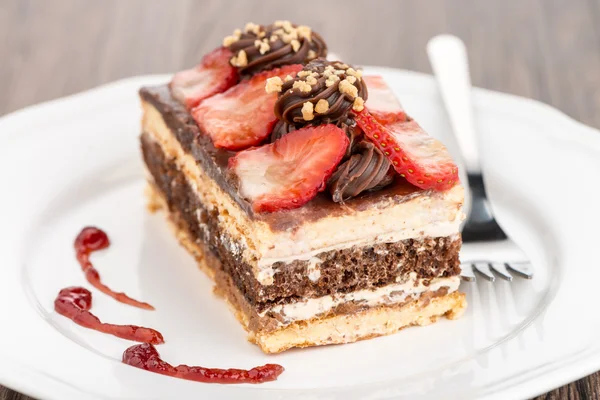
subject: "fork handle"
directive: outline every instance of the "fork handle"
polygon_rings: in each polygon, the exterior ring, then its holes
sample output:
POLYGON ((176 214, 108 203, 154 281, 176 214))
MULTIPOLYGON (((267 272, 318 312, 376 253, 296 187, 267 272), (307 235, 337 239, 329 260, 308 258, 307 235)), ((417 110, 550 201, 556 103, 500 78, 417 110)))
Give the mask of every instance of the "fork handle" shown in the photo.
POLYGON ((472 90, 466 48, 463 42, 457 37, 450 35, 440 35, 431 39, 426 47, 432 67, 437 79, 442 98, 446 106, 452 129, 455 135, 466 170, 469 175, 481 175, 481 169, 477 139, 474 125, 471 95, 472 90))

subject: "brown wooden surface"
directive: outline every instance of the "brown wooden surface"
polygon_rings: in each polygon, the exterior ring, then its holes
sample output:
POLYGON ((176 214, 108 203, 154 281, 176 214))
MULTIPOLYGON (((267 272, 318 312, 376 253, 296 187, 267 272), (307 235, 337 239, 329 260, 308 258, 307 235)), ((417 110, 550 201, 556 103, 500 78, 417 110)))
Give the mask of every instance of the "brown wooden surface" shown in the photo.
MULTIPOLYGON (((600 128, 600 0, 375 0, 229 1, 221 0, 191 1, 120 0, 100 1, 62 0, 0 0, 0 115, 32 104, 88 89, 100 84, 135 75, 170 72, 193 65, 205 52, 218 45, 224 36, 248 21, 264 23, 277 19, 288 19, 309 25, 325 37, 331 50, 352 63, 390 66, 430 72, 424 47, 428 39, 438 33, 450 32, 462 37, 469 50, 474 85, 538 99, 550 104, 585 123, 600 128)), ((537 399, 600 399, 600 372, 542 396, 537 399)), ((0 400, 30 399, 8 389, 0 387, 0 400)))

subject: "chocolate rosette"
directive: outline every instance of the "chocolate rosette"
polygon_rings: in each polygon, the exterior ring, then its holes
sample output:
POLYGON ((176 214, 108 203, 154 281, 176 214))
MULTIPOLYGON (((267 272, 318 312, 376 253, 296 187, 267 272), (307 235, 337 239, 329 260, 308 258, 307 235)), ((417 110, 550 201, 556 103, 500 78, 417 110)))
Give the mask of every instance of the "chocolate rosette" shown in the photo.
POLYGON ((243 31, 238 29, 233 34, 224 39, 223 45, 231 50, 234 55, 231 60, 231 64, 237 68, 241 76, 251 76, 261 71, 292 64, 304 64, 318 57, 325 57, 327 53, 327 47, 321 36, 306 26, 299 26, 286 21, 277 21, 271 25, 265 26, 249 23, 245 27, 243 31))
POLYGON ((333 201, 340 203, 357 196, 362 192, 377 190, 386 186, 393 182, 394 178, 394 172, 389 161, 374 144, 365 140, 361 140, 352 150, 352 154, 349 159, 339 165, 337 169, 328 181, 328 189, 332 196, 333 201))
MULTIPOLYGON (((317 125, 331 123, 336 125, 348 122, 350 110, 361 111, 368 96, 367 86, 362 79, 362 73, 342 62, 331 62, 321 58, 309 62, 297 75, 296 78, 289 77, 278 85, 273 83, 271 91, 279 91, 280 93, 274 109, 275 114, 281 122, 297 127, 309 124, 317 125)), ((291 126, 285 129, 292 130, 291 126)))

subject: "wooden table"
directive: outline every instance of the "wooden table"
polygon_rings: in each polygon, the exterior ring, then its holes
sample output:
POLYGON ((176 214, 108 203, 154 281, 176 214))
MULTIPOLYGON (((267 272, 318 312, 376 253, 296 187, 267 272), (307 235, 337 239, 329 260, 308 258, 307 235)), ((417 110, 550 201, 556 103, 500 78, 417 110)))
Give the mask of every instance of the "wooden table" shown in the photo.
MULTIPOLYGON (((424 48, 428 39, 437 33, 450 32, 462 37, 469 48, 473 83, 478 86, 538 99, 554 106, 586 124, 600 128, 600 0, 359 0, 304 0, 293 3, 276 0, 242 1, 208 0, 204 1, 182 0, 175 2, 152 0, 64 1, 0 0, 0 116, 28 105, 70 94, 121 78, 142 74, 172 72, 195 64, 205 52, 220 44, 223 37, 249 21, 264 23, 277 19, 288 19, 311 26, 325 37, 331 49, 349 63, 379 65, 431 72, 424 48)), ((600 372, 544 395, 538 399, 600 399, 600 372)), ((29 398, 0 386, 0 400, 29 398)))

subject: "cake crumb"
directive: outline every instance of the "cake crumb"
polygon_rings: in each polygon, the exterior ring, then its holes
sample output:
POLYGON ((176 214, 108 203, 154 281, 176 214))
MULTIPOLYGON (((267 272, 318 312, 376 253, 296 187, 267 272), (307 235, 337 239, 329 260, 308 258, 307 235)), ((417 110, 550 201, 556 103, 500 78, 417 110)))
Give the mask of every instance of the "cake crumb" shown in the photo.
POLYGON ((358 93, 358 88, 348 81, 349 80, 343 79, 339 84, 339 91, 344 94, 351 96, 353 98, 357 97, 358 93))
POLYGON ((284 80, 286 82, 287 82, 294 79, 293 78, 291 75, 287 75, 284 80))
POLYGON ((307 77, 306 78, 306 82, 312 86, 317 84, 317 80, 312 74, 307 77))
POLYGON ((300 42, 298 40, 294 39, 291 42, 292 48, 294 52, 297 52, 300 48, 300 42))
POLYGON ((309 59, 313 59, 317 58, 317 53, 313 50, 309 50, 307 56, 309 59))
POLYGON ((281 92, 282 88, 283 82, 280 77, 276 76, 274 77, 268 78, 266 81, 265 90, 268 94, 269 93, 281 92))
POLYGON ((349 75, 351 76, 347 76, 345 79, 349 81, 350 83, 354 84, 356 82, 357 78, 355 76, 349 75))
POLYGON ((270 42, 273 43, 277 41, 278 39, 279 38, 275 35, 271 35, 269 39, 270 42))
POLYGON ((240 50, 237 55, 233 57, 230 61, 231 64, 236 67, 243 67, 247 66, 248 62, 247 56, 245 51, 244 50, 240 50))
POLYGON ((297 76, 301 78, 304 78, 311 75, 311 71, 306 70, 302 70, 297 73, 297 76))
POLYGON ((315 109, 316 112, 322 114, 328 111, 329 107, 329 105, 328 101, 324 99, 320 99, 317 103, 315 109))
POLYGON ((355 98, 353 104, 353 110, 359 112, 363 111, 364 107, 364 101, 362 97, 358 96, 356 97, 355 98))
POLYGON ((306 121, 310 121, 314 119, 314 115, 313 110, 314 112, 314 107, 312 103, 310 102, 305 102, 301 110, 303 118, 306 121))
POLYGON ((310 92, 312 89, 311 85, 304 81, 302 81, 298 80, 300 81, 295 81, 292 87, 294 88, 292 89, 298 89, 302 92, 310 92))

